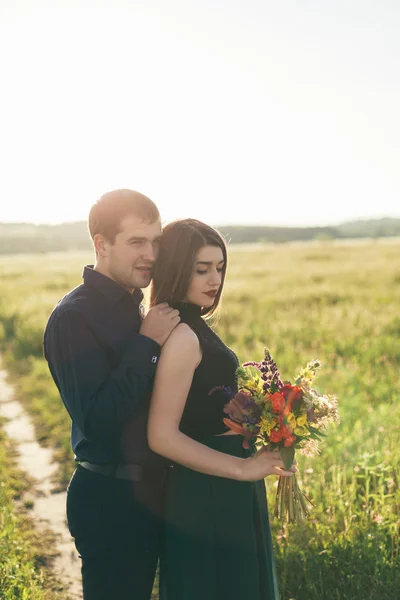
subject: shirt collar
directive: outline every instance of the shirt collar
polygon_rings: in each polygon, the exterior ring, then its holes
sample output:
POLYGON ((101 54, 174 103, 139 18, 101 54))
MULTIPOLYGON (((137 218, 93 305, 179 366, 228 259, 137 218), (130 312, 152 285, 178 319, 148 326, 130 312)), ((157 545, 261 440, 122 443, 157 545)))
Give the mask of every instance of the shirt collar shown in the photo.
POLYGON ((119 301, 124 295, 129 295, 134 303, 139 305, 143 299, 144 296, 142 290, 138 288, 134 290, 133 294, 131 294, 115 281, 99 272, 94 270, 94 265, 85 265, 83 271, 82 276, 85 284, 96 287, 110 302, 115 303, 119 301))

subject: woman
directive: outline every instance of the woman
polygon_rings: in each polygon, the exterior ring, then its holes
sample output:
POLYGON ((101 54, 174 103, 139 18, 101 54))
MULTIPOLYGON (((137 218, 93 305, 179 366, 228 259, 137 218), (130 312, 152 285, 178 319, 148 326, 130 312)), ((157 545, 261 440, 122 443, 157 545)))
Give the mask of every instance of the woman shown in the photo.
POLYGON ((209 327, 203 317, 213 315, 220 302, 227 265, 227 255, 224 241, 216 230, 196 220, 186 219, 173 222, 164 228, 159 255, 153 278, 151 305, 166 302, 180 310, 181 321, 163 347, 157 371, 148 424, 149 445, 155 452, 170 459, 173 463, 167 496, 165 542, 161 565, 160 599, 165 600, 277 600, 279 596, 274 563, 263 478, 270 474, 291 476, 296 469, 285 471, 278 452, 260 451, 253 459, 242 447, 242 437, 228 431, 223 422, 223 406, 228 401, 223 388, 235 389, 235 371, 238 365, 237 357, 209 327))

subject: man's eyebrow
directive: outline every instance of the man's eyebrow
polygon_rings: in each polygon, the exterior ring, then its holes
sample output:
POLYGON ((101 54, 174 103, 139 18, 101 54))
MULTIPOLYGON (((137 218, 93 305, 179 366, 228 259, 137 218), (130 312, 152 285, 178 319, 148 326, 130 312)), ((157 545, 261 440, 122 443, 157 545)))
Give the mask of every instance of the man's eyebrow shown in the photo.
MULTIPOLYGON (((148 241, 148 238, 141 236, 131 236, 127 241, 128 243, 132 241, 148 241)), ((159 242, 161 239, 161 235, 154 238, 153 243, 154 241, 159 242)))
MULTIPOLYGON (((211 261, 199 261, 195 264, 199 265, 200 264, 207 265, 211 265, 214 263, 211 261)), ((225 262, 225 260, 222 260, 217 263, 218 265, 222 263, 224 264, 225 262)))

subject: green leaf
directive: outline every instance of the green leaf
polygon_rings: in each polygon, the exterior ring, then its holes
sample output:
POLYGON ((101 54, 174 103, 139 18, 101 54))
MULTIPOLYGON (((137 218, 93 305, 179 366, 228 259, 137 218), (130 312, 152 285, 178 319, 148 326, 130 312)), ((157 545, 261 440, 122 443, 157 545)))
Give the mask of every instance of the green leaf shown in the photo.
POLYGON ((323 433, 321 430, 317 429, 310 425, 308 425, 308 427, 309 431, 317 436, 326 437, 328 437, 327 434, 323 433))
POLYGON ((282 459, 286 470, 290 469, 290 468, 293 464, 295 454, 295 450, 294 447, 281 447, 279 450, 282 459))

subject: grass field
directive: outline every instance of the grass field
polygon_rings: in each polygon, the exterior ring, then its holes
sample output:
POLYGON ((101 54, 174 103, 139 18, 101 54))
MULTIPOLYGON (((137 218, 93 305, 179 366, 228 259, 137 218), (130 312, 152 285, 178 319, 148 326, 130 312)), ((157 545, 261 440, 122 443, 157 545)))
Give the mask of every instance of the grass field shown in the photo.
MULTIPOLYGON (((399 596, 400 582, 399 532, 400 527, 399 454, 400 401, 400 241, 373 240, 342 244, 331 242, 269 246, 238 246, 230 248, 230 262, 222 312, 217 327, 219 334, 237 353, 240 360, 259 360, 267 344, 279 365, 282 378, 290 378, 311 358, 320 358, 324 366, 315 386, 339 397, 342 423, 329 437, 319 458, 299 458, 303 489, 316 505, 310 520, 299 526, 281 527, 271 516, 283 600, 395 600, 399 596)), ((55 302, 71 288, 81 283, 82 264, 92 262, 91 254, 61 254, 0 257, 0 340, 6 365, 11 371, 27 408, 33 416, 41 443, 55 447, 60 464, 58 483, 64 489, 73 468, 69 439, 70 423, 42 357, 42 337, 44 325, 55 302)), ((269 501, 273 503, 274 479, 268 478, 269 501)))
POLYGON ((64 593, 58 591, 59 585, 47 568, 53 552, 54 544, 54 536, 49 533, 37 532, 27 510, 22 506, 21 495, 30 485, 25 476, 19 472, 15 465, 15 448, 1 430, 1 419, 0 421, 0 596, 1 600, 61 600, 66 597, 64 593), (16 502, 20 503, 20 508, 16 511, 16 502))

